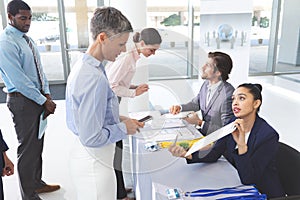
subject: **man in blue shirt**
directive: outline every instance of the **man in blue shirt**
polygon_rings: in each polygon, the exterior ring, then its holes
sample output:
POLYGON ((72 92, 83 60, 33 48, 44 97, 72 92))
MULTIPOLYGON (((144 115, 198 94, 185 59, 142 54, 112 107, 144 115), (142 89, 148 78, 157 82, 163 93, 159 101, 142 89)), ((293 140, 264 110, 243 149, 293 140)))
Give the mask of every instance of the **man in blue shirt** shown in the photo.
POLYGON ((32 14, 31 9, 26 3, 21 0, 13 0, 8 3, 7 8, 9 23, 0 36, 0 71, 7 91, 7 104, 10 111, 11 111, 19 144, 18 149, 18 171, 20 183, 21 194, 23 200, 37 200, 41 199, 37 193, 50 192, 60 189, 60 185, 48 185, 41 180, 42 174, 42 154, 44 138, 38 139, 39 125, 40 117, 43 112, 43 118, 46 118, 55 111, 56 105, 52 100, 49 89, 49 85, 41 65, 40 56, 37 48, 31 38, 25 35, 29 31, 32 14))

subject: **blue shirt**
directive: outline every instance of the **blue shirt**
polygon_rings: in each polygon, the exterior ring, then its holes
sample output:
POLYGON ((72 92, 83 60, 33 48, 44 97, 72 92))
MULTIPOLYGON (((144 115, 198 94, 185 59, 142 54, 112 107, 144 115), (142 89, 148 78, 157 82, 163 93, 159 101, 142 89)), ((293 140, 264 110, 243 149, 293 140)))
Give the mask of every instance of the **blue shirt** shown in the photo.
POLYGON ((116 96, 111 89, 105 73, 104 68, 100 61, 88 54, 84 54, 75 64, 68 78, 66 89, 66 119, 68 128, 76 135, 77 135, 84 146, 91 147, 99 147, 119 141, 126 138, 127 134, 126 125, 119 120, 119 104, 116 96))
MULTIPOLYGON (((40 93, 41 87, 39 82, 39 78, 35 63, 33 54, 31 49, 26 41, 23 37, 24 33, 9 24, 3 31, 0 36, 0 72, 8 93, 15 92, 19 92, 23 94, 23 95, 41 105, 46 101, 46 97, 40 93)), ((43 76, 44 87, 43 90, 45 94, 50 94, 48 82, 41 66, 41 72, 43 76)), ((34 48, 37 55, 38 62, 41 62, 39 53, 37 47, 31 39, 34 48)))

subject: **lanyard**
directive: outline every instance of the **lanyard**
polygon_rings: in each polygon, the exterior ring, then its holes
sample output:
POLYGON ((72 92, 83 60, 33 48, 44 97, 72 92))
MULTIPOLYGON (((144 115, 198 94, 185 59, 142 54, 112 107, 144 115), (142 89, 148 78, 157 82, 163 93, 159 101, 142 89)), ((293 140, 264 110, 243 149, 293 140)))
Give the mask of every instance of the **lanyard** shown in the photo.
POLYGON ((265 199, 265 195, 260 195, 260 194, 256 188, 252 186, 249 187, 249 186, 240 185, 240 186, 226 188, 216 189, 203 189, 197 190, 190 192, 186 192, 185 195, 187 197, 209 197, 224 194, 231 194, 235 195, 237 194, 241 194, 241 196, 234 196, 230 197, 222 198, 220 199, 238 199, 242 196, 246 198, 243 199, 249 198, 247 199, 258 199, 257 197, 264 197, 259 199, 265 199))

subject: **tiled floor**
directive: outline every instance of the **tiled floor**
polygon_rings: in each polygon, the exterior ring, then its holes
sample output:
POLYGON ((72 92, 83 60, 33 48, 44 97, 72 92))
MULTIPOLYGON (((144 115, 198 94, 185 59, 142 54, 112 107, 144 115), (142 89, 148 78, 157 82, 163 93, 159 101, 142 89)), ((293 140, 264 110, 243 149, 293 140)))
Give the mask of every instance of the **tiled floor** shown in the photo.
MULTIPOLYGON (((298 126, 300 123, 300 99, 299 82, 284 78, 271 76, 269 77, 250 77, 248 82, 257 82, 263 84, 263 103, 261 109, 260 115, 264 118, 279 132, 281 140, 300 150, 300 133, 298 133, 298 126)), ((41 195, 41 198, 48 200, 75 200, 75 192, 71 182, 68 165, 68 156, 70 148, 74 138, 66 126, 65 119, 65 109, 64 100, 56 101, 57 105, 57 109, 55 114, 49 118, 45 139, 44 154, 43 153, 44 163, 43 176, 45 181, 49 183, 59 183, 63 188, 56 192, 41 195)), ((149 95, 155 105, 163 108, 174 102, 184 102, 188 100, 193 96, 192 92, 196 93, 199 88, 200 82, 196 81, 182 81, 173 82, 163 81, 153 83, 153 85, 159 85, 170 92, 164 92, 154 87, 149 95), (170 101, 160 101, 162 105, 158 105, 154 101, 160 99, 173 99, 170 101), (183 90, 181 87, 187 87, 183 90)), ((4 135, 4 137, 10 148, 8 152, 9 157, 16 163, 17 140, 10 114, 5 104, 0 104, 0 127, 4 135)), ((20 199, 17 176, 16 174, 10 177, 4 177, 5 200, 16 200, 20 199)), ((129 187, 132 183, 131 176, 125 173, 126 182, 129 187)), ((129 164, 128 155, 125 155, 124 164, 127 168, 129 164)), ((125 148, 129 148, 127 145, 125 148)))

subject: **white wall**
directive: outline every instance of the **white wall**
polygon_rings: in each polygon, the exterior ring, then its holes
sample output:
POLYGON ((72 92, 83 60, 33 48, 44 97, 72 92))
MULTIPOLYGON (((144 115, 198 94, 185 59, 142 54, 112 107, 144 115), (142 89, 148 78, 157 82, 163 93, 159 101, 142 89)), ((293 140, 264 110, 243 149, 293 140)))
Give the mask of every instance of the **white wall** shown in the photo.
MULTIPOLYGON (((201 0, 200 9, 200 45, 206 52, 215 51, 221 51, 230 55, 233 61, 233 68, 229 80, 233 85, 235 87, 241 83, 247 82, 248 78, 249 64, 250 46, 251 24, 252 10, 253 12, 252 0, 245 0, 241 4, 239 0, 224 0, 220 1, 216 0, 201 0), (233 48, 232 49, 230 41, 224 41, 220 42, 220 47, 217 46, 216 38, 213 38, 213 31, 215 31, 217 36, 218 27, 222 24, 229 24, 233 29, 233 33, 234 37, 237 30, 237 36, 235 40, 233 48), (208 31, 210 34, 210 38, 209 43, 205 42, 205 35, 208 31), (242 38, 241 34, 242 32, 246 33, 246 39, 245 44, 241 42, 242 38)), ((199 58, 201 60, 207 58, 199 58)))

